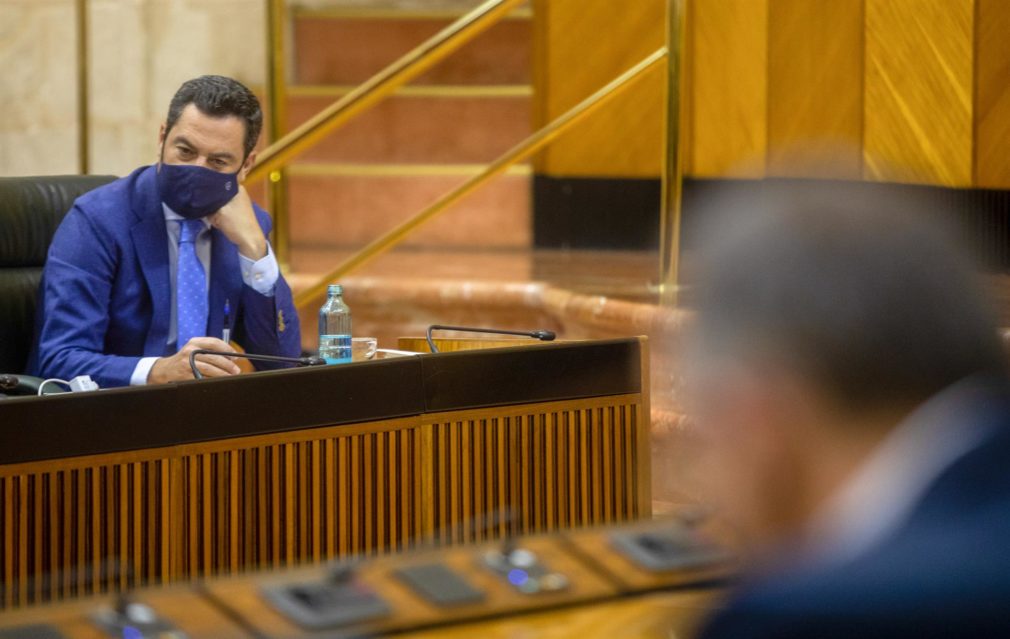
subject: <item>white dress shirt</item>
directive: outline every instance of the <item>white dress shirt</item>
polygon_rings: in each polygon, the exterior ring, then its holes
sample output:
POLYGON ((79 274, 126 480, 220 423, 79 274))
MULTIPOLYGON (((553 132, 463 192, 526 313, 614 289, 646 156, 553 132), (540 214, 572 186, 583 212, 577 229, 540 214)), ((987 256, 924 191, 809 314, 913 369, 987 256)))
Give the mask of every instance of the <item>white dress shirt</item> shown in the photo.
MULTIPOLYGON (((268 241, 267 246, 267 255, 256 261, 239 254, 241 272, 244 283, 262 295, 272 297, 279 277, 279 266, 268 241)), ((164 214, 168 236, 170 282, 171 297, 169 330, 167 344, 173 344, 177 339, 177 278, 178 244, 181 231, 181 223, 182 217, 163 204, 164 214)), ((195 241, 196 254, 204 269, 208 284, 209 291, 212 246, 209 221, 203 218, 206 229, 199 233, 195 241)), ((146 385, 151 368, 158 357, 145 357, 140 359, 131 377, 131 385, 146 385)))

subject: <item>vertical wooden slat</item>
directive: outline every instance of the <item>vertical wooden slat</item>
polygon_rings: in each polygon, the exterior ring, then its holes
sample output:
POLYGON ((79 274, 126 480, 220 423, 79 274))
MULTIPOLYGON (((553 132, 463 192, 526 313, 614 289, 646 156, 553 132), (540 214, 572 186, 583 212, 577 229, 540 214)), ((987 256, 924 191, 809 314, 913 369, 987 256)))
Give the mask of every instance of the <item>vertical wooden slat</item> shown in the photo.
POLYGON ((602 492, 603 509, 602 516, 604 522, 614 522, 614 500, 613 491, 615 483, 614 471, 612 462, 613 454, 613 437, 615 428, 614 407, 607 407, 602 410, 604 418, 601 427, 601 441, 602 475, 603 479, 602 492))
POLYGON ((308 484, 309 458, 308 448, 312 442, 301 442, 294 445, 296 453, 295 458, 298 470, 296 488, 298 513, 295 520, 298 528, 298 540, 297 561, 301 562, 309 559, 309 541, 310 537, 309 522, 309 502, 311 488, 308 484))
POLYGON ((102 512, 101 508, 102 496, 101 476, 102 468, 96 467, 88 471, 90 487, 89 503, 91 524, 89 534, 89 551, 91 555, 90 580, 89 591, 94 594, 101 592, 101 585, 102 563, 101 542, 103 534, 102 527, 102 512))
POLYGON ((187 532, 188 564, 187 577, 195 578, 199 575, 200 555, 200 491, 199 476, 201 455, 195 455, 187 458, 187 473, 188 479, 187 490, 188 520, 186 528, 187 532))
POLYGON ((348 477, 350 472, 349 459, 349 438, 341 437, 338 441, 338 473, 337 494, 340 504, 339 514, 337 521, 339 540, 339 556, 346 556, 349 552, 351 516, 349 504, 351 495, 348 477))
POLYGON ((229 527, 229 546, 228 551, 229 567, 230 573, 238 573, 240 566, 239 556, 240 550, 240 510, 240 470, 239 459, 240 451, 234 450, 227 452, 229 471, 228 497, 229 527))
POLYGON ((461 422, 449 422, 444 425, 448 435, 448 446, 446 458, 450 480, 450 487, 448 492, 447 513, 444 523, 446 540, 452 542, 460 540, 456 532, 461 519, 460 515, 461 509, 460 498, 462 481, 460 463, 461 454, 460 445, 460 431, 462 426, 461 422))
POLYGON ((326 547, 325 554, 326 558, 332 558, 336 556, 337 550, 336 544, 337 540, 336 519, 337 500, 335 493, 337 489, 339 469, 336 464, 336 442, 332 437, 325 441, 325 465, 326 469, 324 485, 326 490, 325 511, 326 536, 325 541, 326 547))
POLYGON ((270 556, 270 533, 273 529, 271 522, 277 518, 273 514, 271 497, 277 483, 270 473, 269 461, 271 448, 265 446, 258 449, 256 454, 257 460, 257 504, 258 522, 257 559, 260 566, 267 567, 270 556))
POLYGON ((483 541, 486 537, 488 522, 486 502, 485 500, 487 481, 486 471, 483 463, 486 445, 486 420, 472 420, 471 425, 472 430, 471 451, 473 485, 471 486, 473 500, 472 511, 475 518, 474 533, 474 540, 483 541))
POLYGON ((388 439, 389 433, 378 433, 373 436, 375 443, 375 457, 374 466, 376 470, 375 475, 375 524, 376 550, 381 553, 387 550, 387 496, 386 479, 389 475, 389 470, 387 458, 388 439))
POLYGON ((86 593, 87 578, 86 573, 88 568, 86 555, 87 549, 87 485, 86 476, 88 469, 71 471, 74 476, 75 494, 76 499, 74 513, 74 559, 73 563, 74 577, 73 595, 80 596, 86 593))
MULTIPOLYGON (((18 476, 18 500, 17 509, 18 513, 17 558, 18 565, 17 578, 17 600, 20 605, 27 604, 29 591, 28 587, 29 573, 28 549, 30 509, 29 490, 29 476, 18 476)), ((80 566, 85 567, 83 559, 80 566)), ((85 548, 82 544, 79 548, 85 548)))
POLYGON ((387 452, 389 477, 388 486, 388 519, 387 523, 389 544, 389 549, 394 551, 401 549, 399 528, 400 522, 400 513, 403 506, 401 502, 401 494, 399 484, 399 475, 407 470, 401 464, 401 438, 403 434, 400 430, 393 430, 388 435, 388 454, 387 452))
POLYGON ((576 411, 578 429, 579 455, 580 466, 579 479, 580 491, 579 498, 581 515, 577 525, 585 525, 592 520, 592 511, 591 496, 592 486, 590 476, 589 443, 591 424, 591 409, 576 411))
POLYGON ((763 175, 767 142, 767 34, 768 0, 690 0, 691 25, 690 50, 685 52, 692 82, 688 107, 691 147, 685 150, 686 169, 689 174, 700 177, 759 177, 763 175))
POLYGON ((294 563, 296 555, 296 530, 295 511, 296 507, 295 480, 295 452, 293 444, 283 444, 282 448, 284 468, 283 477, 284 487, 283 496, 284 528, 282 547, 284 552, 283 557, 284 565, 289 566, 294 563))
POLYGON ((350 542, 352 551, 360 552, 363 547, 362 531, 363 527, 361 519, 363 510, 361 500, 363 485, 361 470, 361 459, 362 435, 350 437, 350 542))
POLYGON ((974 0, 865 0, 866 22, 865 131, 865 177, 877 180, 922 182, 951 186, 970 186, 972 182, 972 148, 973 132, 972 109, 973 67, 972 45, 974 0))
POLYGON ((324 483, 324 478, 321 466, 321 449, 326 442, 314 441, 308 443, 311 466, 310 473, 311 479, 308 486, 311 496, 311 516, 309 520, 312 539, 311 543, 312 547, 311 559, 317 563, 323 559, 322 544, 322 504, 321 493, 324 483))
MULTIPOLYGON (((59 582, 61 570, 60 557, 61 525, 60 516, 61 486, 59 472, 48 473, 48 520, 49 554, 47 568, 48 573, 47 586, 47 599, 55 599, 60 597, 59 582)), ((0 484, 5 481, 0 478, 0 484)))
POLYGON ((373 434, 361 435, 362 455, 361 463, 363 482, 362 516, 364 549, 370 554, 374 554, 376 547, 375 538, 376 502, 375 477, 376 473, 375 462, 377 442, 377 435, 373 434))
POLYGON ((768 6, 768 174, 774 176, 860 179, 862 172, 863 66, 863 0, 833 0, 829 2, 811 2, 807 0, 772 0, 768 6))
POLYGON ((975 186, 996 189, 1010 189, 1010 155, 1007 151, 1007 142, 1010 138, 1010 84, 1006 81, 1010 73, 1010 40, 1007 36, 1010 31, 1010 4, 1004 0, 976 0, 975 49, 976 67, 974 114, 974 142, 975 186))
POLYGON ((568 498, 569 515, 567 525, 572 526, 579 525, 579 517, 582 487, 579 482, 579 465, 578 461, 579 447, 579 436, 578 423, 580 412, 574 410, 565 412, 567 436, 569 485, 568 498))
POLYGON ((461 465, 460 474, 461 483, 460 490, 460 520, 456 525, 461 528, 460 538, 465 542, 473 541, 473 527, 475 515, 472 505, 473 471, 471 433, 473 426, 472 420, 465 420, 456 423, 459 430, 459 441, 460 453, 457 461, 461 465))
POLYGON ((431 466, 429 461, 431 449, 431 427, 427 425, 422 425, 417 436, 411 439, 412 473, 421 480, 413 483, 413 504, 409 510, 414 513, 415 520, 412 528, 413 538, 425 541, 430 538, 432 522, 432 514, 430 510, 430 501, 433 491, 431 466))
POLYGON ((43 594, 45 542, 46 511, 44 507, 44 485, 49 473, 39 473, 32 476, 32 487, 33 505, 32 509, 33 531, 32 570, 31 570, 33 586, 31 594, 31 601, 36 603, 42 601, 43 594))

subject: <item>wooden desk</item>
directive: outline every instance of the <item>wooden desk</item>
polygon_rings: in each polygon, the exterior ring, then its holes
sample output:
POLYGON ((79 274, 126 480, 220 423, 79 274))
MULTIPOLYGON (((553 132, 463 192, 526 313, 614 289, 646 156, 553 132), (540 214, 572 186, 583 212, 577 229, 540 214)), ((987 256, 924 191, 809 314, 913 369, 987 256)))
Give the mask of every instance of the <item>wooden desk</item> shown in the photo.
POLYGON ((642 339, 550 344, 439 354, 328 367, 259 373, 228 379, 211 379, 147 388, 0 401, 0 576, 3 580, 2 607, 103 592, 130 584, 169 583, 186 578, 300 564, 349 555, 382 553, 422 543, 453 543, 638 518, 650 514, 648 354, 642 339))
MULTIPOLYGON (((624 637, 664 639, 690 637, 723 595, 713 584, 731 574, 729 563, 707 565, 704 569, 651 573, 651 580, 629 579, 605 569, 624 557, 614 542, 615 533, 667 534, 674 523, 657 521, 628 526, 606 526, 578 532, 578 539, 568 533, 517 538, 513 546, 531 552, 549 571, 562 574, 568 582, 563 589, 552 592, 521 592, 483 562, 486 552, 502 549, 500 543, 470 544, 409 552, 364 560, 344 575, 345 594, 371 592, 386 605, 385 611, 373 620, 348 624, 298 625, 270 596, 292 587, 305 594, 320 586, 333 586, 333 566, 318 566, 213 578, 192 586, 142 589, 130 594, 130 600, 150 606, 156 615, 186 631, 192 639, 231 637, 306 639, 396 636, 424 638, 502 637, 606 639, 624 637), (441 566, 465 581, 479 596, 465 603, 441 606, 403 581, 397 571, 413 566, 441 566), (591 557, 578 551, 579 544, 597 549, 591 557)), ((25 609, 0 616, 0 631, 41 623, 53 625, 67 637, 101 637, 92 618, 97 609, 110 606, 109 597, 95 597, 25 609)), ((361 599, 324 599, 317 599, 329 610, 351 611, 362 605, 361 599)), ((631 573, 648 572, 632 560, 626 565, 631 573)), ((297 597, 300 608, 313 597, 297 597)), ((444 588, 444 582, 428 584, 444 588)))

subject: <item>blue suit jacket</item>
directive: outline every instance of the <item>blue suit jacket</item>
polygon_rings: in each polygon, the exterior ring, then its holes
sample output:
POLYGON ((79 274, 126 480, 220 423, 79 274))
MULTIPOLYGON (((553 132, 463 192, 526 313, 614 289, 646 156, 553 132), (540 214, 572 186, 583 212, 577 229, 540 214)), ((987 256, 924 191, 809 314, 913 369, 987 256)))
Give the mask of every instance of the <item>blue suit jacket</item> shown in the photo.
POLYGON ((1010 637, 1010 417, 1010 405, 1004 397, 994 396, 973 418, 986 421, 993 430, 987 440, 947 469, 931 486, 904 526, 877 548, 854 562, 832 569, 795 569, 764 577, 742 588, 710 622, 702 637, 706 639, 802 638, 807 639, 904 639, 1010 637))
MULTIPOLYGON (((79 197, 54 236, 43 272, 36 324, 36 339, 29 360, 30 374, 67 379, 87 373, 103 387, 126 386, 141 356, 166 356, 171 309, 168 237, 161 199, 157 191, 155 166, 149 166, 79 197)), ((300 355, 300 330, 291 292, 283 278, 278 279, 274 297, 263 296, 243 283, 237 247, 216 229, 212 229, 208 335, 221 336, 225 301, 230 301, 234 340, 251 353, 291 356, 300 355)), ((268 235, 271 225, 268 213, 254 206, 263 233, 268 235)))

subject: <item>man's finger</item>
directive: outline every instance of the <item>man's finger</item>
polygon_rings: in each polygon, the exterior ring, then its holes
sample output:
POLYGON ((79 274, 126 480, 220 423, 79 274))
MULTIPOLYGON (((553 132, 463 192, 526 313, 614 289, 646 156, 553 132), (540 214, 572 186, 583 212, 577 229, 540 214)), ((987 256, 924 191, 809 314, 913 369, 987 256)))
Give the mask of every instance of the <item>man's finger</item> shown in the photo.
POLYGON ((201 374, 205 377, 211 378, 233 376, 231 375, 237 374, 221 368, 209 362, 198 359, 196 363, 197 367, 201 374))
POLYGON ((201 354, 196 356, 197 363, 205 363, 218 369, 227 374, 238 374, 240 371, 239 367, 230 359, 225 357, 214 355, 201 354))

